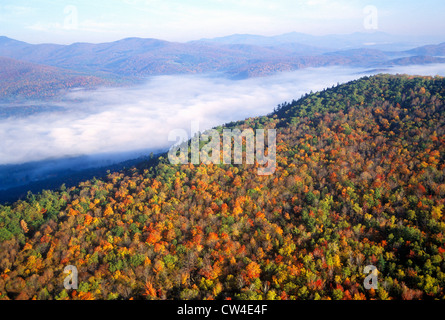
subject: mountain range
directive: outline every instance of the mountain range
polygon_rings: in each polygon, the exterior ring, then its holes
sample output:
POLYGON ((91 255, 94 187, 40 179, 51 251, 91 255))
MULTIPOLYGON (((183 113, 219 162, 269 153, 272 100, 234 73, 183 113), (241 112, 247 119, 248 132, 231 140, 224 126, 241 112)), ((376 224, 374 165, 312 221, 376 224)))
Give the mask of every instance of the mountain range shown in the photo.
POLYGON ((233 35, 219 38, 198 40, 184 43, 142 38, 128 38, 112 42, 95 44, 91 43, 74 43, 70 45, 50 44, 32 44, 0 36, 0 90, 3 98, 11 98, 16 93, 23 93, 23 87, 32 96, 53 96, 56 90, 74 87, 92 87, 100 85, 127 84, 149 76, 160 75, 211 73, 220 73, 231 78, 238 79, 270 75, 276 72, 290 71, 311 67, 342 66, 373 68, 382 68, 398 65, 445 63, 445 43, 414 47, 418 42, 402 39, 397 42, 398 38, 379 32, 370 34, 335 35, 319 37, 295 33, 291 33, 273 37, 253 35, 233 35), (20 74, 25 68, 31 77, 27 77, 27 85, 23 84, 23 77, 16 78, 10 74, 20 74), (54 80, 47 81, 48 77, 54 80))
POLYGON ((444 39, 439 39, 435 37, 409 37, 393 35, 382 32, 357 32, 349 34, 333 34, 320 36, 294 32, 273 36, 267 36, 244 34, 237 34, 210 39, 201 39, 200 41, 224 44, 239 44, 239 43, 263 46, 280 46, 292 44, 297 44, 301 46, 311 47, 326 52, 337 50, 344 50, 362 48, 364 47, 386 51, 404 51, 427 44, 440 42, 444 39))

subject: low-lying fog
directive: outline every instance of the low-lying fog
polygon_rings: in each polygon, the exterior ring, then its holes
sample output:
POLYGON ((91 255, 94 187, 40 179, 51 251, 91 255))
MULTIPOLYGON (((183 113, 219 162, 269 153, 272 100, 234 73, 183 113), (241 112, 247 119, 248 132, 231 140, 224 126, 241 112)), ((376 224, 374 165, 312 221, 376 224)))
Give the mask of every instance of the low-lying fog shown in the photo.
MULTIPOLYGON (((200 129, 206 129, 228 122, 271 113, 278 104, 300 98, 301 94, 316 91, 368 75, 376 73, 362 69, 353 69, 341 67, 306 69, 267 77, 242 80, 231 80, 214 76, 160 76, 149 78, 144 85, 128 88, 101 89, 93 91, 76 90, 69 93, 62 102, 56 104, 55 111, 38 112, 31 115, 0 117, 0 165, 15 164, 74 156, 124 153, 136 150, 167 150, 172 143, 168 141, 169 130, 180 128, 190 130, 191 121, 199 120, 200 129)), ((445 75, 445 64, 435 65, 400 67, 388 69, 387 73, 403 73, 429 75, 445 75)))

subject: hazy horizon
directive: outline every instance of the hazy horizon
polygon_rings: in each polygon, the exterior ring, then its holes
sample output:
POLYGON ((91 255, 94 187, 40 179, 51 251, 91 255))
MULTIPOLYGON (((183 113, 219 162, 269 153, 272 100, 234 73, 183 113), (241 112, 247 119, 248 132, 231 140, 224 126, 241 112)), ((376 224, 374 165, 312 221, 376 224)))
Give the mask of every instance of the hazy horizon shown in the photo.
POLYGON ((280 0, 272 2, 262 0, 224 1, 218 0, 170 1, 152 0, 97 1, 93 3, 85 0, 54 2, 50 0, 37 1, 29 0, 4 0, 0 6, 0 27, 4 36, 31 43, 45 43, 68 44, 78 42, 88 42, 93 43, 110 42, 129 37, 152 38, 181 42, 239 34, 251 34, 269 36, 295 32, 313 35, 344 34, 377 31, 400 36, 445 38, 445 21, 442 16, 445 11, 445 3, 439 0, 415 1, 369 1, 357 0, 353 1, 341 0, 330 1, 324 0, 280 0))
POLYGON ((226 38, 234 36, 256 36, 268 38, 269 37, 277 37, 286 35, 299 34, 312 37, 318 37, 320 38, 332 36, 351 36, 360 34, 363 35, 369 34, 370 35, 385 35, 400 39, 399 41, 407 41, 409 37, 412 42, 420 41, 426 44, 439 44, 445 42, 445 35, 441 36, 424 36, 408 37, 407 35, 393 34, 376 30, 378 31, 369 31, 345 33, 337 33, 315 34, 293 31, 276 34, 267 35, 265 34, 241 33, 236 33, 221 35, 213 37, 207 37, 188 40, 180 41, 169 40, 161 38, 134 36, 130 35, 122 38, 117 38, 113 40, 105 41, 101 42, 101 41, 92 42, 86 41, 78 41, 67 43, 42 41, 44 42, 29 41, 22 39, 9 36, 5 34, 0 34, 0 36, 34 45, 44 44, 67 45, 82 43, 99 44, 119 41, 127 39, 153 39, 170 42, 183 43, 187 43, 197 41, 208 40, 222 38, 226 38))

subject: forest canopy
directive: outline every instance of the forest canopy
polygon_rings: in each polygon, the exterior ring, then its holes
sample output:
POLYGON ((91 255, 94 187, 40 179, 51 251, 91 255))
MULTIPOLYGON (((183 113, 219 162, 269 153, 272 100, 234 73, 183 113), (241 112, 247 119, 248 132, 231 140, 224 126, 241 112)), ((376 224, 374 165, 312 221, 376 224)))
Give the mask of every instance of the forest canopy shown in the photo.
POLYGON ((400 75, 376 75, 333 87, 278 106, 275 112, 266 116, 230 123, 217 128, 270 129, 277 129, 277 156, 275 174, 268 176, 259 176, 256 165, 171 165, 165 154, 152 163, 145 163, 127 170, 111 173, 106 178, 88 180, 74 187, 28 195, 27 199, 0 208, 0 299, 297 299, 301 300, 316 299, 444 299, 445 273, 444 207, 445 203, 445 79, 440 77, 419 77, 400 75), (66 265, 77 266, 79 286, 77 290, 66 290, 63 285, 66 265), (364 289, 364 268, 369 264, 378 268, 378 289, 364 289))

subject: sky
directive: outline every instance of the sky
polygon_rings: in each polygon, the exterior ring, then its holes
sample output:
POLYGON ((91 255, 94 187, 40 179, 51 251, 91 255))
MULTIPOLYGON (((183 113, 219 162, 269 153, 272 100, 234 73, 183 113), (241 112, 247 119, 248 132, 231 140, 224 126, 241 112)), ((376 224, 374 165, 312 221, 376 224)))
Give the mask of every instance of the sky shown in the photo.
POLYGON ((243 33, 271 36, 291 32, 299 32, 317 35, 378 31, 399 35, 426 36, 445 36, 445 0, 406 1, 396 0, 220 0, 57 0, 0 0, 0 35, 6 36, 31 43, 53 43, 68 44, 76 42, 91 42, 95 43, 113 41, 128 37, 154 38, 180 42, 243 33))

